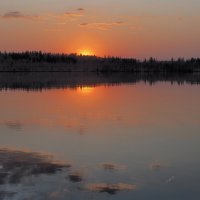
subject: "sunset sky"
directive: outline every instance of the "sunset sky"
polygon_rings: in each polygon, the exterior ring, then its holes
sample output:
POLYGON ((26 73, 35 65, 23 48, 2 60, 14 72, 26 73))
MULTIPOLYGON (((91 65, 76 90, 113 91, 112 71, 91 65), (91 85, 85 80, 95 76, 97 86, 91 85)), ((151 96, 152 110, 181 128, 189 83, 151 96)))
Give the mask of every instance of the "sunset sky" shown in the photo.
POLYGON ((99 56, 115 56, 143 58, 148 58, 152 56, 161 59, 168 59, 172 57, 200 57, 200 0, 103 0, 99 1, 93 0, 17 0, 0 0, 0 51, 12 51, 41 50, 47 52, 72 53, 76 53, 95 54, 99 56))

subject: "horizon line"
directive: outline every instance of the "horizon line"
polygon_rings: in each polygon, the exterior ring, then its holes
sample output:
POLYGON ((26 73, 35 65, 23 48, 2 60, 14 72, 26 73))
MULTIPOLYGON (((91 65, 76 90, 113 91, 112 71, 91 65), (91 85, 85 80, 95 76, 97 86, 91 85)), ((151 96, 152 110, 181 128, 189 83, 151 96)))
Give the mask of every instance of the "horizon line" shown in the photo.
POLYGON ((39 53, 43 54, 60 55, 71 56, 84 57, 88 57, 104 58, 109 58, 126 59, 134 59, 138 61, 143 61, 152 59, 156 61, 170 61, 187 60, 196 59, 200 59, 200 55, 199 57, 194 57, 192 56, 187 58, 185 57, 181 57, 181 56, 176 58, 172 57, 168 59, 159 59, 155 57, 151 56, 140 59, 136 57, 132 56, 126 56, 128 57, 122 56, 108 55, 100 56, 93 54, 89 55, 85 55, 80 53, 70 52, 72 53, 51 52, 39 50, 35 50, 15 51, 4 51, 0 50, 0 54, 16 54, 33 53, 39 53))

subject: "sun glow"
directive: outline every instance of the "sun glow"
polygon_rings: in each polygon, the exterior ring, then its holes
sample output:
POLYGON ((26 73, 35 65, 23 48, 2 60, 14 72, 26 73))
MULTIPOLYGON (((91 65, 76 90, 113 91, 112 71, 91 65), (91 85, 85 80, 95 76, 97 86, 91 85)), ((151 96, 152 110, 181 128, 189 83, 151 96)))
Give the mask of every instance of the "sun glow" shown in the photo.
POLYGON ((90 56, 95 55, 94 51, 87 49, 81 49, 83 50, 79 50, 78 53, 80 55, 86 56, 90 56))

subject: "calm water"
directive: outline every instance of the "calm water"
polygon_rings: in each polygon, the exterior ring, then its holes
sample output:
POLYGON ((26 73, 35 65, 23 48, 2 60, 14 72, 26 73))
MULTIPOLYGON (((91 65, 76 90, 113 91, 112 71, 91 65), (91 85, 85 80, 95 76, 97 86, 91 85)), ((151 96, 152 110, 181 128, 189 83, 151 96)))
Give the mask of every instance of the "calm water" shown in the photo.
POLYGON ((155 199, 170 200, 199 199, 200 193, 199 189, 200 175, 200 159, 199 155, 200 149, 200 91, 200 86, 194 85, 181 85, 166 83, 158 83, 152 86, 142 83, 138 83, 134 85, 86 87, 74 89, 53 89, 39 92, 35 91, 7 90, 9 91, 0 91, 0 199, 29 200, 61 199, 82 200, 94 199, 139 200, 155 199))

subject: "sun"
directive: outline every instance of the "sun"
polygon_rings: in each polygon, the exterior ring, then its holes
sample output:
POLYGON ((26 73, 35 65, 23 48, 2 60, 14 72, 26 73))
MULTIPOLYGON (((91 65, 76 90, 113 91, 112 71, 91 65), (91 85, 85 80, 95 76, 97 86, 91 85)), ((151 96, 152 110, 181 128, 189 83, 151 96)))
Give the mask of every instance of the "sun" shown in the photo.
POLYGON ((86 56, 90 56, 95 55, 94 51, 87 49, 82 49, 78 51, 78 54, 81 55, 86 56))

